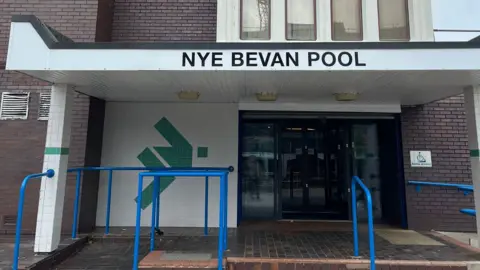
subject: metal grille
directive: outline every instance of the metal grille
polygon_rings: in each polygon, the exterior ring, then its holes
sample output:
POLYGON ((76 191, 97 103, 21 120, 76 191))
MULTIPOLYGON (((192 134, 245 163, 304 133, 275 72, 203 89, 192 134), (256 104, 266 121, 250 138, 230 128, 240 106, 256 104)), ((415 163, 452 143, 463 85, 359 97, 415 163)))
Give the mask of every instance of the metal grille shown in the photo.
POLYGON ((27 119, 28 115, 29 93, 19 93, 3 92, 2 96, 0 108, 0 119, 4 120, 7 119, 27 119))
POLYGON ((17 217, 16 215, 4 215, 3 218, 3 225, 6 226, 14 226, 16 225, 16 221, 17 217))
POLYGON ((49 116, 50 105, 51 99, 51 94, 50 92, 40 93, 40 98, 39 113, 38 120, 48 120, 49 116))

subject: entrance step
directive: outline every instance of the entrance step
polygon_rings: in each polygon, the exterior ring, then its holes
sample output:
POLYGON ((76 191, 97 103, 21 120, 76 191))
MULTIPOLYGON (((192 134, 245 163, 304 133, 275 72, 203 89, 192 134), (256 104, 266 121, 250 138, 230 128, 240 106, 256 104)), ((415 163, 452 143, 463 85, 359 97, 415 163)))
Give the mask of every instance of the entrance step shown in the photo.
MULTIPOLYGON (((266 269, 271 270, 296 270, 300 269, 304 270, 323 269, 337 270, 364 269, 370 269, 370 261, 363 259, 302 259, 298 258, 286 259, 254 258, 227 258, 227 270, 261 270, 266 269)), ((454 270, 473 270, 480 269, 478 264, 474 262, 444 261, 410 261, 378 260, 376 263, 376 269, 380 270, 395 269, 414 269, 418 270, 422 269, 429 270, 443 270, 447 269, 454 270)))
POLYGON ((157 250, 151 252, 141 260, 139 264, 139 268, 144 269, 217 269, 217 260, 211 253, 185 252, 174 252, 157 250))

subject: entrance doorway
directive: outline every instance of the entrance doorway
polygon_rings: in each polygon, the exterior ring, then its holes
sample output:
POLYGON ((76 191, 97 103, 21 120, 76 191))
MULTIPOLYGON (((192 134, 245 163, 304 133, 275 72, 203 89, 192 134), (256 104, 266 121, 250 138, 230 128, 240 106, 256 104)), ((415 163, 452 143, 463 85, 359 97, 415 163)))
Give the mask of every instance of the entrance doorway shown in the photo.
MULTIPOLYGON (((399 134, 394 117, 343 117, 323 115, 307 116, 263 115, 245 113, 241 119, 240 162, 239 166, 240 172, 241 207, 239 211, 241 220, 277 220, 282 219, 323 220, 350 220, 351 204, 350 182, 353 175, 359 176, 371 190, 372 195, 375 221, 397 225, 402 222, 403 180, 398 172, 402 172, 401 148, 397 143, 399 134)), ((362 191, 357 190, 358 219, 367 219, 366 208, 362 191)))
POLYGON ((281 191, 282 219, 348 219, 348 200, 346 196, 348 178, 340 173, 344 168, 346 156, 341 153, 340 149, 330 146, 341 142, 345 132, 338 126, 329 126, 326 121, 314 120, 296 120, 292 121, 286 121, 280 124, 279 144, 281 175, 282 180, 281 191))

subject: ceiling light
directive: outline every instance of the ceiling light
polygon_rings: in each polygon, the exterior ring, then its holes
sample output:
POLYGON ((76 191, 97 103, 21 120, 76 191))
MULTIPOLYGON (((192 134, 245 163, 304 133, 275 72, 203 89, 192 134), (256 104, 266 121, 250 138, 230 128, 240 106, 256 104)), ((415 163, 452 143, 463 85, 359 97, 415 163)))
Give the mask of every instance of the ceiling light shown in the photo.
POLYGON ((276 101, 277 99, 277 95, 276 93, 262 92, 258 92, 260 93, 256 93, 257 100, 260 101, 276 101))
POLYGON ((338 101, 353 101, 357 99, 358 95, 358 93, 356 92, 345 92, 343 93, 334 93, 335 99, 338 101))
POLYGON ((191 91, 182 91, 178 93, 178 98, 182 100, 197 100, 199 98, 200 94, 199 92, 191 91))

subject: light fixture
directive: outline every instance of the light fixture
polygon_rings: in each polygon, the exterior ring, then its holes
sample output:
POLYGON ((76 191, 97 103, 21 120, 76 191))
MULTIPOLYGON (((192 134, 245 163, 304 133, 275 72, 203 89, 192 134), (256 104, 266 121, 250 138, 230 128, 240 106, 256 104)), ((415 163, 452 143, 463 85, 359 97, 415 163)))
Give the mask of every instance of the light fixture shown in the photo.
POLYGON ((276 93, 266 92, 258 92, 260 93, 256 93, 256 97, 258 101, 276 101, 277 99, 277 95, 276 93))
POLYGON ((338 101, 353 101, 357 99, 358 95, 358 93, 356 92, 343 92, 341 93, 334 93, 335 99, 338 101))
POLYGON ((197 100, 199 98, 200 94, 199 92, 193 91, 182 91, 178 93, 178 98, 182 100, 197 100))

